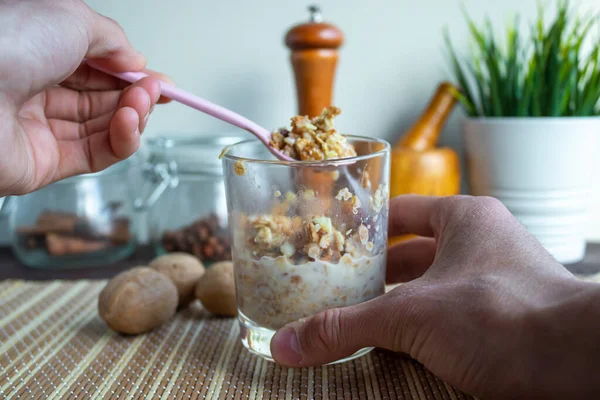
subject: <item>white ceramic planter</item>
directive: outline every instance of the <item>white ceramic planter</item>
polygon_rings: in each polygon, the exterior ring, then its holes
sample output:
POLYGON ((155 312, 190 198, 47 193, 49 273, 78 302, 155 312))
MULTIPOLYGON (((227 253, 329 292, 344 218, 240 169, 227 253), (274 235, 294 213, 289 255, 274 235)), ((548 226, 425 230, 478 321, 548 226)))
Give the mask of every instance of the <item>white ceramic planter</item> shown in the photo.
POLYGON ((585 254, 585 233, 589 207, 594 158, 600 156, 600 118, 486 118, 466 119, 463 124, 467 165, 471 194, 497 197, 559 262, 567 264, 581 261, 585 254))

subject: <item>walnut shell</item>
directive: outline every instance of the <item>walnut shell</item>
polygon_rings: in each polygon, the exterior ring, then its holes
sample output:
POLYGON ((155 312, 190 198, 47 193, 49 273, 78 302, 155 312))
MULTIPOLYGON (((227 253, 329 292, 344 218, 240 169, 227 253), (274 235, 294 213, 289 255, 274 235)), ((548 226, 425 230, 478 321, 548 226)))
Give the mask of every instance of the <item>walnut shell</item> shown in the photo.
POLYGON ((190 254, 181 252, 176 252, 156 257, 148 266, 167 276, 175 285, 177 289, 179 298, 178 307, 187 306, 194 298, 194 293, 195 287, 199 279, 204 275, 205 269, 201 261, 196 257, 190 254))
POLYGON ((235 289, 233 263, 229 261, 225 261, 216 263, 209 267, 204 275, 198 282, 195 289, 196 298, 199 299, 206 310, 214 314, 225 316, 237 316, 236 292, 235 289))
POLYGON ((170 279, 153 269, 146 267, 136 267, 121 273, 110 280, 99 295, 98 308, 100 316, 110 328, 118 332, 128 334, 138 334, 155 329, 173 317, 176 311, 178 300, 177 289, 170 279))

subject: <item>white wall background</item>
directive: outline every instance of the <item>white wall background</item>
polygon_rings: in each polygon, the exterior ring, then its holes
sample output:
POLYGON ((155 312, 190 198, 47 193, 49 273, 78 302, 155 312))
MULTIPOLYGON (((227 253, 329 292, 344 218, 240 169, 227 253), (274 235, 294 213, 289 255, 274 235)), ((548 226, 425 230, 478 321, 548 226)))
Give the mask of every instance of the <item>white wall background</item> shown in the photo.
MULTIPOLYGON (((293 25, 307 20, 309 2, 285 0, 170 0, 87 0, 92 8, 118 21, 123 27, 134 45, 148 57, 149 67, 170 74, 179 86, 236 111, 268 128, 282 126, 296 111, 296 102, 288 50, 283 43, 285 33, 293 25)), ((336 24, 345 34, 346 42, 342 49, 333 101, 344 110, 337 123, 344 132, 382 137, 394 141, 417 117, 440 81, 448 78, 444 52, 442 29, 447 24, 458 48, 467 50, 467 28, 460 9, 461 0, 336 0, 319 1, 326 21, 336 24)), ((156 109, 146 132, 148 136, 171 132, 183 132, 191 134, 232 130, 225 124, 178 104, 170 104, 156 109)), ((486 14, 500 28, 517 11, 528 21, 536 16, 537 0, 462 0, 470 15, 480 22, 486 14)), ((458 123, 462 115, 458 109, 453 115, 442 138, 442 143, 460 149, 462 145, 458 123)), ((595 190, 595 208, 589 224, 589 239, 600 241, 600 181, 595 190)), ((578 0, 579 11, 600 10, 600 2, 596 0, 578 0)), ((552 12, 555 0, 545 0, 552 12)))

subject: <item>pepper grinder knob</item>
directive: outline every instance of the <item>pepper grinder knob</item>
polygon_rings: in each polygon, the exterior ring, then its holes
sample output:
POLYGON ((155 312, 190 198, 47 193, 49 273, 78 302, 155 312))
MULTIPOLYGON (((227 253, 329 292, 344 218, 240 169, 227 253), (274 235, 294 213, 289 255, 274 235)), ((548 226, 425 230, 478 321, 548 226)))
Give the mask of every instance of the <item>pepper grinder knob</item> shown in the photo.
POLYGON ((310 21, 314 23, 319 23, 323 21, 322 15, 319 6, 315 5, 310 5, 312 6, 309 6, 310 17, 310 21))
POLYGON ((290 57, 294 73, 296 86, 298 107, 298 115, 318 116, 324 108, 331 105, 333 94, 335 73, 339 56, 339 49, 342 45, 344 40, 343 34, 336 26, 324 22, 320 8, 316 5, 311 5, 308 9, 311 15, 308 22, 294 26, 287 33, 285 37, 285 44, 291 51, 290 57))

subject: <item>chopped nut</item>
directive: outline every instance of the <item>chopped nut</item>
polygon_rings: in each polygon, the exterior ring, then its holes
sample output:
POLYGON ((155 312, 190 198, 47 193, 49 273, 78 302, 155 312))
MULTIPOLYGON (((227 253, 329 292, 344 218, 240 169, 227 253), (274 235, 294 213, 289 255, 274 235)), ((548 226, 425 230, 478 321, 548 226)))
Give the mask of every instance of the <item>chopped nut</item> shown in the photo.
POLYGON ((350 258, 350 255, 355 253, 357 252, 357 248, 356 247, 353 243, 352 241, 346 241, 345 245, 345 249, 346 255, 348 255, 350 258))
POLYGON ((241 176, 245 175, 246 171, 246 167, 245 166, 241 160, 239 160, 235 162, 234 167, 234 172, 239 176, 241 176))
POLYGON ((336 247, 338 251, 342 251, 345 241, 345 240, 343 236, 339 231, 335 231, 334 235, 334 239, 336 247))
POLYGON ((308 256, 314 259, 318 259, 320 257, 321 251, 321 250, 317 244, 312 243, 307 246, 307 252, 308 256))
POLYGON ((277 198, 281 196, 281 192, 278 190, 277 189, 274 193, 274 197, 277 198))
POLYGON ((287 240, 293 233, 291 221, 288 217, 277 215, 269 216, 248 217, 248 222, 251 234, 253 237, 253 242, 259 245, 262 250, 277 249, 287 241, 287 240))
POLYGON ((362 224, 361 224, 358 231, 359 233, 360 240, 363 245, 366 245, 367 242, 369 237, 369 233, 367 228, 362 224))
POLYGON ((357 196, 353 196, 351 200, 353 214, 357 215, 359 209, 362 205, 360 200, 357 196))
POLYGON ((341 201, 342 199, 345 201, 350 200, 348 199, 352 198, 352 193, 347 189, 349 188, 342 188, 338 193, 335 198, 341 201))
POLYGON ((272 238, 273 238, 271 229, 267 227, 264 227, 260 228, 257 234, 253 240, 257 243, 262 243, 269 244, 272 242, 272 238))
POLYGON ((308 235, 309 235, 308 239, 313 243, 318 243, 319 241, 319 234, 320 226, 316 225, 312 223, 308 223, 308 235))
POLYGON ((281 250, 280 248, 282 254, 287 257, 292 257, 296 251, 294 246, 291 244, 287 242, 281 246, 281 250))
POLYGON ((326 234, 327 233, 331 233, 333 230, 331 219, 327 217, 321 216, 322 217, 317 217, 313 218, 313 223, 314 223, 320 226, 320 228, 324 230, 326 234))
POLYGON ((378 189, 376 191, 370 198, 370 205, 371 209, 377 213, 379 213, 381 210, 387 199, 387 194, 385 185, 379 185, 378 189))
POLYGON ((295 216, 292 220, 291 222, 292 230, 296 232, 300 230, 303 224, 302 219, 301 217, 297 216, 295 216))
POLYGON ((324 249, 326 249, 330 247, 331 243, 331 236, 329 235, 326 235, 322 236, 319 242, 319 246, 324 249))

